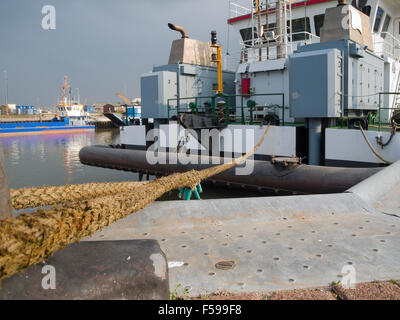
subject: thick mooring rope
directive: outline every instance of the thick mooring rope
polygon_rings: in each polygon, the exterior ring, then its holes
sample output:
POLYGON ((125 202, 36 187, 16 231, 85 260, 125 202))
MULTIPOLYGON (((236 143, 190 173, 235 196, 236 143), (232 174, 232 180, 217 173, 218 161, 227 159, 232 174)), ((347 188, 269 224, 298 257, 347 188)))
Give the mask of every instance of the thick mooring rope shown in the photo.
POLYGON ((384 163, 389 165, 393 163, 385 159, 377 152, 368 139, 368 138, 365 133, 361 125, 360 124, 359 128, 365 141, 374 155, 379 159, 384 162, 384 163))
MULTIPOLYGON (((199 171, 194 170, 182 173, 177 173, 135 186, 134 191, 128 188, 123 191, 109 195, 103 195, 92 199, 73 201, 71 199, 81 199, 82 194, 78 192, 81 196, 71 197, 68 204, 55 205, 48 209, 38 209, 32 213, 22 213, 16 218, 8 218, 0 221, 0 281, 30 266, 49 258, 52 254, 72 243, 77 242, 86 237, 118 220, 142 209, 165 193, 183 187, 189 187, 193 190, 201 181, 237 165, 253 154, 257 150, 264 140, 269 129, 269 125, 261 140, 252 151, 230 163, 225 164, 199 171)), ((51 201, 43 198, 44 204, 56 201, 53 197, 51 201)), ((63 194, 61 198, 57 197, 59 203, 65 203, 63 194)), ((15 203, 25 206, 24 202, 13 199, 15 203)), ((38 201, 29 202, 37 206, 38 201)), ((28 194, 26 198, 31 198, 28 194)))
POLYGON ((13 208, 17 210, 29 208, 33 208, 58 204, 62 204, 90 199, 103 196, 111 195, 119 193, 127 193, 135 190, 139 186, 148 183, 148 181, 141 182, 128 182, 106 183, 92 183, 61 186, 54 186, 31 188, 11 189, 10 194, 13 208))

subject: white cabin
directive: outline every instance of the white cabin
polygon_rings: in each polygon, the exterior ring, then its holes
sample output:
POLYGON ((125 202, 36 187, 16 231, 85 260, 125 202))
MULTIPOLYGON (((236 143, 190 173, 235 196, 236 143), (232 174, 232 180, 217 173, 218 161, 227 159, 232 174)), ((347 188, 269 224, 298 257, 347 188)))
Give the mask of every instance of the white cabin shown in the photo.
POLYGON ((71 104, 67 105, 59 105, 57 108, 59 117, 67 117, 69 118, 74 117, 81 117, 85 116, 84 107, 83 105, 79 104, 71 104))
MULTIPOLYGON (((240 63, 238 67, 236 80, 237 86, 237 94, 241 94, 241 80, 245 75, 251 80, 251 93, 270 93, 283 92, 285 96, 285 121, 292 122, 296 120, 289 118, 289 82, 286 70, 288 56, 296 50, 299 44, 308 44, 320 42, 320 37, 323 30, 323 25, 326 8, 337 7, 337 0, 314 0, 298 1, 282 0, 286 7, 283 11, 283 19, 287 24, 287 28, 283 27, 284 43, 283 54, 278 55, 275 42, 276 28, 276 19, 275 8, 278 0, 265 0, 259 2, 262 9, 258 13, 253 6, 253 1, 230 2, 231 15, 227 22, 237 30, 241 47, 240 63)), ((398 92, 400 88, 400 0, 352 0, 352 6, 369 16, 373 35, 374 53, 385 60, 385 81, 384 92, 398 92)), ((383 95, 383 106, 390 108, 399 108, 400 99, 398 95, 383 95)), ((264 105, 280 104, 278 98, 256 97, 257 103, 264 105)), ((389 121, 390 115, 388 111, 382 120, 389 121)))

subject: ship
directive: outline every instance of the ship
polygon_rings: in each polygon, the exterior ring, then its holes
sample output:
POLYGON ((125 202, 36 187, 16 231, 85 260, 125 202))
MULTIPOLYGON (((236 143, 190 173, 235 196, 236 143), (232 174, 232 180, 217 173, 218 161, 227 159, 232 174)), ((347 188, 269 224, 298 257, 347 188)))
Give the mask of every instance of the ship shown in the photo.
POLYGON ((62 88, 63 92, 62 99, 56 107, 58 114, 61 118, 68 118, 78 120, 84 120, 85 114, 84 105, 79 102, 74 100, 71 96, 71 87, 68 83, 67 77, 64 77, 64 82, 62 88), (69 96, 67 96, 67 91, 69 88, 69 96))
POLYGON ((239 175, 231 170, 213 177, 211 181, 231 186, 253 187, 304 193, 323 193, 342 192, 400 159, 400 136, 397 131, 400 124, 400 32, 399 27, 400 1, 386 0, 339 1, 323 0, 293 1, 274 0, 270 1, 247 1, 248 5, 229 2, 232 13, 227 22, 235 29, 240 40, 241 49, 238 55, 223 56, 215 31, 211 31, 211 41, 203 41, 190 38, 185 28, 169 23, 168 27, 182 35, 172 43, 168 64, 154 67, 152 71, 141 76, 142 124, 121 127, 120 144, 115 146, 89 146, 80 151, 81 162, 85 164, 138 172, 142 175, 162 175, 206 167, 251 150, 268 127, 269 131, 266 140, 250 162, 254 170, 247 175, 239 175), (149 161, 149 152, 155 153, 162 161, 149 161), (172 163, 180 154, 185 160, 172 163))
POLYGON ((95 131, 95 126, 89 123, 88 116, 84 111, 84 106, 77 101, 71 100, 71 93, 69 99, 66 93, 68 88, 70 88, 66 77, 64 77, 64 82, 62 88, 63 92, 62 99, 55 109, 57 109, 57 113, 51 121, 17 121, 2 123, 0 123, 0 136, 32 135, 37 134, 57 134, 79 132, 95 131))
MULTIPOLYGON (((168 64, 154 67, 152 71, 141 76, 142 122, 120 127, 120 145, 86 146, 80 150, 80 161, 88 165, 139 172, 139 178, 145 175, 162 175, 214 166, 260 146, 252 160, 211 177, 208 181, 232 186, 266 188, 307 194, 182 201, 149 201, 163 194, 164 186, 176 179, 192 188, 202 174, 190 172, 185 179, 170 177, 130 192, 121 190, 109 212, 97 215, 98 219, 85 219, 86 229, 107 226, 75 245, 56 253, 47 263, 57 269, 57 277, 64 281, 72 274, 82 276, 50 292, 29 290, 42 278, 42 264, 4 281, 0 298, 54 298, 173 299, 177 297, 203 299, 215 298, 308 299, 370 299, 373 291, 377 298, 396 299, 398 280, 400 276, 398 243, 400 174, 398 120, 399 46, 399 0, 359 0, 351 3, 317 0, 295 2, 283 0, 248 1, 249 8, 231 3, 234 13, 227 22, 237 28, 242 47, 232 70, 226 67, 216 32, 211 30, 211 42, 191 39, 185 28, 169 23, 169 28, 180 33, 181 38, 173 41, 168 64), (114 221, 120 212, 124 213, 124 219, 114 221), (297 290, 315 288, 310 291, 297 290)), ((85 201, 82 209, 92 215, 108 197, 85 201)), ((190 200, 190 189, 185 189, 183 199, 190 200)), ((198 184, 193 190, 199 193, 203 188, 198 184)))

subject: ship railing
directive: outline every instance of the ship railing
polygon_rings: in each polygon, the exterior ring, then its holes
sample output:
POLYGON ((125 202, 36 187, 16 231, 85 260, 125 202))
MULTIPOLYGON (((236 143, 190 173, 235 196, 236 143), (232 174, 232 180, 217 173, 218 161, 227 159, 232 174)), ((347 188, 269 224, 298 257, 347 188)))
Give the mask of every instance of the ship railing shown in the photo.
POLYGON ((389 124, 391 125, 392 118, 395 114, 400 113, 400 108, 398 107, 385 107, 385 105, 388 105, 387 101, 388 101, 387 97, 394 96, 394 100, 400 96, 400 92, 380 92, 379 95, 379 105, 378 112, 375 119, 377 120, 378 127, 380 132, 382 125, 389 124))
MULTIPOLYGON (((240 62, 249 62, 260 61, 259 49, 262 48, 261 61, 270 60, 275 60, 279 58, 277 54, 277 42, 273 39, 268 41, 264 39, 261 44, 256 38, 255 40, 251 40, 243 41, 240 44, 242 48, 240 62)), ((296 50, 299 45, 303 45, 317 43, 321 42, 319 37, 309 32, 298 32, 290 34, 288 38, 288 43, 283 45, 284 58, 291 54, 296 50)))
POLYGON ((250 8, 246 7, 242 4, 238 2, 234 2, 230 1, 229 5, 230 15, 229 13, 230 18, 234 18, 245 15, 249 14, 253 11, 250 8))
POLYGON ((374 45, 375 53, 378 55, 386 56, 398 61, 400 61, 400 39, 397 38, 390 33, 388 32, 382 32, 381 35, 383 37, 376 36, 375 38, 374 45))
POLYGON ((291 33, 292 37, 291 41, 297 45, 300 44, 306 45, 307 44, 319 43, 320 41, 320 37, 314 34, 309 32, 304 31, 302 32, 291 33))
MULTIPOLYGON (((252 13, 252 9, 246 6, 251 1, 247 0, 237 1, 239 0, 235 1, 230 1, 229 8, 230 13, 229 16, 230 18, 234 18, 252 13), (247 3, 243 5, 243 1, 247 3)), ((286 11, 290 11, 291 9, 290 4, 292 7, 294 3, 304 1, 302 0, 284 0, 283 3, 286 4, 286 11)), ((277 0, 267 0, 268 4, 268 8, 273 11, 276 7, 277 3, 277 0)), ((265 7, 265 3, 264 2, 263 7, 265 7)), ((264 9, 261 11, 263 12, 266 10, 264 9)))
POLYGON ((249 94, 225 94, 210 96, 201 96, 169 99, 167 104, 168 110, 168 119, 171 121, 177 121, 181 113, 189 113, 204 116, 208 118, 214 119, 217 123, 226 125, 231 124, 266 124, 271 119, 275 119, 275 125, 277 122, 281 125, 285 125, 285 113, 289 108, 284 106, 285 98, 285 93, 262 93, 258 94, 253 93, 249 94))

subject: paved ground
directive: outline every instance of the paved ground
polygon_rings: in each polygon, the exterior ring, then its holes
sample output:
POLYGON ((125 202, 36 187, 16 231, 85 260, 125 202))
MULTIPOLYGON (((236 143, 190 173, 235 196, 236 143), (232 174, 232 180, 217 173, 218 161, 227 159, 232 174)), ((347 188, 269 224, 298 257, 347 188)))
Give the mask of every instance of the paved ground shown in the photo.
MULTIPOLYGON (((40 116, 38 115, 17 115, 3 116, 4 115, 0 116, 0 123, 15 122, 23 122, 40 121, 40 116)), ((42 115, 42 121, 51 121, 54 117, 54 113, 50 113, 52 114, 46 114, 42 115)))
MULTIPOLYGON (((191 300, 400 300, 400 281, 390 280, 392 281, 365 283, 357 284, 354 289, 344 289, 342 285, 333 285, 328 288, 318 288, 302 290, 290 290, 277 292, 267 293, 232 294, 228 292, 221 292, 217 294, 200 296, 191 298, 191 300)), ((186 299, 186 297, 180 297, 180 299, 186 299)))
POLYGON ((343 299, 369 299, 381 296, 385 299, 397 299, 400 295, 397 282, 377 282, 400 278, 400 160, 342 194, 336 194, 204 200, 154 202, 144 209, 97 232, 90 240, 157 239, 168 260, 170 290, 174 292, 177 287, 190 297, 217 295, 222 297, 224 292, 249 298, 263 297, 259 292, 278 292, 274 298, 279 299, 302 296, 310 299, 331 298, 333 293, 343 299), (333 283, 349 284, 349 281, 359 284, 356 290, 345 290, 337 286, 328 291, 319 289, 310 292, 309 288, 327 288, 333 283))
POLYGON ((333 282, 343 281, 345 274, 354 269, 357 283, 370 282, 377 280, 400 279, 400 252, 398 248, 400 233, 400 218, 375 211, 353 194, 352 193, 326 195, 232 199, 154 202, 143 210, 117 222, 97 233, 90 240, 147 239, 154 239, 158 240, 170 263, 169 275, 171 292, 179 286, 181 290, 186 290, 189 296, 208 295, 218 292, 225 291, 236 294, 252 292, 268 292, 329 286, 333 282))

